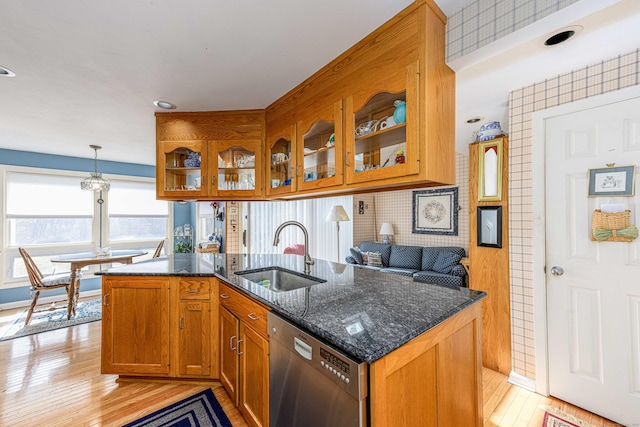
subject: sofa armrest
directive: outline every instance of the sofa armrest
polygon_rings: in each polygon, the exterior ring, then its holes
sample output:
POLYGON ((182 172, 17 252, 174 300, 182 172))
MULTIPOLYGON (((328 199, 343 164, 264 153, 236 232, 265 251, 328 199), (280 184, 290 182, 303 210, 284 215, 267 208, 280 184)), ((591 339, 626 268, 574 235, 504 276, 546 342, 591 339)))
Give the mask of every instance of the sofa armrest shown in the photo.
POLYGON ((357 264, 357 263, 354 257, 349 255, 345 259, 346 263, 351 264, 357 264))
POLYGON ((463 277, 466 275, 466 271, 463 265, 460 264, 453 267, 450 274, 453 275, 461 277, 463 277))

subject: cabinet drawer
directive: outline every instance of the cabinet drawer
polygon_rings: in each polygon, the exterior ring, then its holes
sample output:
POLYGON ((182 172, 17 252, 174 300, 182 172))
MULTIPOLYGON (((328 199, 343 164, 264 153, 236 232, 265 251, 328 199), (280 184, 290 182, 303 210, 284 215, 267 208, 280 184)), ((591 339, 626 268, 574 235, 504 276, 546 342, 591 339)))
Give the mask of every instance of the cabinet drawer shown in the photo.
POLYGON ((211 283, 209 278, 204 278, 198 279, 194 278, 192 279, 181 279, 179 283, 179 298, 182 300, 209 300, 211 292, 211 283))
POLYGON ((257 302, 226 285, 220 284, 220 303, 237 317, 238 319, 264 337, 268 337, 267 328, 267 315, 268 309, 257 302))

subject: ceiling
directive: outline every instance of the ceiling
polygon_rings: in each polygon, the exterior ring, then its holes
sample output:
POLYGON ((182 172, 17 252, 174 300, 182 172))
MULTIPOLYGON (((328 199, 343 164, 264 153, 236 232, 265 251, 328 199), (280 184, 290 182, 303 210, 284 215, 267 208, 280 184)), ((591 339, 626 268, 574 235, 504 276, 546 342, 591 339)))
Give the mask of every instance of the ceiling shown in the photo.
MULTIPOLYGON (((93 158, 92 144, 102 145, 99 159, 154 165, 155 161, 155 111, 162 111, 151 103, 156 99, 175 103, 179 112, 264 108, 407 6, 412 0, 325 0, 321 1, 263 0, 210 1, 196 0, 111 0, 107 2, 29 0, 25 1, 1 0, 3 12, 0 16, 0 64, 16 73, 15 78, 0 77, 0 148, 93 158)), ((640 47, 640 3, 635 0, 582 0, 578 3, 469 56, 451 63, 457 74, 457 150, 464 153, 472 132, 480 126, 464 123, 470 116, 507 122, 506 101, 510 90, 640 47), (585 28, 575 39, 554 49, 542 48, 539 38, 556 29, 576 22, 585 28)), ((471 0, 435 0, 447 15, 453 14, 471 0)))

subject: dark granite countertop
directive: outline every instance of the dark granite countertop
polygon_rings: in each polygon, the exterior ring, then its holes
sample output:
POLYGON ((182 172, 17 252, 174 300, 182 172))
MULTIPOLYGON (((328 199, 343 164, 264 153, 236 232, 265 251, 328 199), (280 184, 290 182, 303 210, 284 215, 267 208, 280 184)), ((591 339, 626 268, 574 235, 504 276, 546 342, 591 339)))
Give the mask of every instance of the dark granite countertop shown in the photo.
POLYGON ((240 277, 235 272, 275 266, 299 272, 304 270, 303 257, 295 255, 271 255, 259 254, 247 255, 225 254, 176 254, 110 269, 101 275, 199 276, 215 276, 268 306, 274 311, 359 361, 372 362, 382 357, 455 314, 485 297, 486 293, 465 288, 453 289, 424 283, 414 282, 411 278, 395 274, 383 273, 328 261, 317 260, 311 268, 311 275, 327 281, 312 287, 277 293, 240 277))

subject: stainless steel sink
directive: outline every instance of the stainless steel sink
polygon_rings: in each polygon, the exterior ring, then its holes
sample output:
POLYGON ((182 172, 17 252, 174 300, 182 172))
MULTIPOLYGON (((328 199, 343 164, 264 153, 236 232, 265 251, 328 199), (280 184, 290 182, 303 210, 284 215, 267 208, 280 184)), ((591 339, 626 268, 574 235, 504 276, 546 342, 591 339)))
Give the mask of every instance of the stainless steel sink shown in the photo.
POLYGON ((286 292, 315 285, 326 282, 326 280, 306 275, 278 267, 274 267, 266 269, 247 270, 234 273, 245 279, 260 285, 275 292, 286 292))

